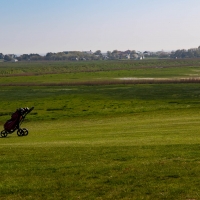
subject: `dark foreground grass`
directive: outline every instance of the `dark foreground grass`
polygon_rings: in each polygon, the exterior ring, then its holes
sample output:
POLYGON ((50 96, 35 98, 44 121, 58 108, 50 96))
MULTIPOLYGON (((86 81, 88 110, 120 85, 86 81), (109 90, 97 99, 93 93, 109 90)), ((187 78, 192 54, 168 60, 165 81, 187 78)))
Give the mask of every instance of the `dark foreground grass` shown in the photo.
POLYGON ((125 115, 120 117, 76 119, 66 120, 61 121, 26 123, 25 126, 30 129, 30 134, 26 137, 17 137, 15 133, 7 138, 0 138, 0 149, 1 153, 0 162, 0 168, 1 172, 0 181, 0 199, 71 199, 181 199, 200 199, 200 176, 199 178, 200 169, 199 165, 200 159, 199 114, 186 111, 174 112, 167 113, 160 112, 135 115, 125 115))

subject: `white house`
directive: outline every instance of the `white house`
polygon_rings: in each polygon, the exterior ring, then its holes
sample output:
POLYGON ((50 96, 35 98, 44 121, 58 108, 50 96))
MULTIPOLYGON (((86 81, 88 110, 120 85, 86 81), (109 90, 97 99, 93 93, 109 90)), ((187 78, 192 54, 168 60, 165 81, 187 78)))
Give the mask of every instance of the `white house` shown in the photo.
POLYGON ((11 62, 18 62, 18 60, 14 58, 12 58, 11 62))
POLYGON ((131 59, 129 58, 131 57, 129 53, 127 56, 126 54, 126 58, 129 59, 131 59))

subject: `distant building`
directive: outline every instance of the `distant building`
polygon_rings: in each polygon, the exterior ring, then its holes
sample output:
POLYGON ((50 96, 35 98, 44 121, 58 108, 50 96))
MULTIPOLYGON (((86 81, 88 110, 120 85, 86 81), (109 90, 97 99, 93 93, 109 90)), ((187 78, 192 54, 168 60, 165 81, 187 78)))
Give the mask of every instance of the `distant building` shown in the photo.
POLYGON ((18 60, 14 58, 14 59, 11 60, 11 62, 18 62, 18 60))
POLYGON ((7 55, 13 59, 14 59, 18 56, 14 54, 13 54, 9 54, 7 55))
POLYGON ((145 57, 143 53, 138 51, 137 53, 133 54, 132 55, 132 59, 138 60, 142 60, 146 58, 145 57))
POLYGON ((130 59, 131 56, 129 55, 131 54, 127 54, 126 57, 128 59, 130 59))
POLYGON ((134 59, 138 59, 139 58, 138 54, 133 54, 132 57, 134 59))
POLYGON ((139 60, 142 60, 146 57, 142 56, 141 56, 140 55, 139 60))
POLYGON ((191 48, 187 50, 191 51, 197 51, 199 49, 197 48, 191 48))
POLYGON ((91 51, 83 51, 83 53, 86 53, 91 55, 92 54, 94 53, 90 50, 91 51))
POLYGON ((107 52, 106 53, 102 53, 101 52, 102 56, 107 56, 107 52))
POLYGON ((80 60, 79 59, 78 57, 73 57, 69 60, 76 61, 80 60))
POLYGON ((151 52, 149 51, 144 51, 143 54, 149 56, 151 55, 151 52))

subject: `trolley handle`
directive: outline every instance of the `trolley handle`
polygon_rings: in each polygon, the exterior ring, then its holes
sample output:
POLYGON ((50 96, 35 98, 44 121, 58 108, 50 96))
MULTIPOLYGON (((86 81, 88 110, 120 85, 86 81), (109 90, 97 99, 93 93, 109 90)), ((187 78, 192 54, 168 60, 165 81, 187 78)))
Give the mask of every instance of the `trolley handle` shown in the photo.
POLYGON ((34 108, 35 107, 31 107, 30 109, 25 112, 22 116, 24 119, 25 117, 25 116, 31 112, 34 108))
POLYGON ((22 118, 20 122, 20 124, 23 122, 27 114, 31 112, 34 108, 35 107, 31 107, 28 111, 21 116, 22 118))
POLYGON ((35 108, 33 107, 31 107, 28 112, 29 113, 35 108))

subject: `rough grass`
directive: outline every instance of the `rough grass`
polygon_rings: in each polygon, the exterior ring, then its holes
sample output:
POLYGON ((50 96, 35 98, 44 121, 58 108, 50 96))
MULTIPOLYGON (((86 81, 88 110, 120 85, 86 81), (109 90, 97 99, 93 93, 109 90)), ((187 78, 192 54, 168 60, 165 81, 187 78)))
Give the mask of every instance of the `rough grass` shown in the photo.
POLYGON ((34 106, 35 110, 32 112, 27 120, 33 121, 44 120, 57 120, 65 118, 67 119, 73 117, 108 116, 135 113, 139 113, 157 111, 161 110, 165 112, 172 110, 187 109, 185 110, 194 109, 199 109, 200 101, 199 99, 200 93, 198 84, 149 84, 143 85, 126 85, 96 86, 66 87, 62 86, 54 87, 4 87, 1 89, 0 110, 0 123, 3 124, 5 120, 9 118, 12 112, 13 112, 19 107, 26 106, 30 107, 34 106))
POLYGON ((167 60, 145 61, 106 61, 84 62, 30 62, 8 63, 0 63, 0 86, 38 86, 69 85, 67 86, 76 85, 97 85, 120 84, 131 84, 174 83, 199 83, 200 72, 199 68, 200 66, 200 60, 196 59, 189 60, 167 60))

